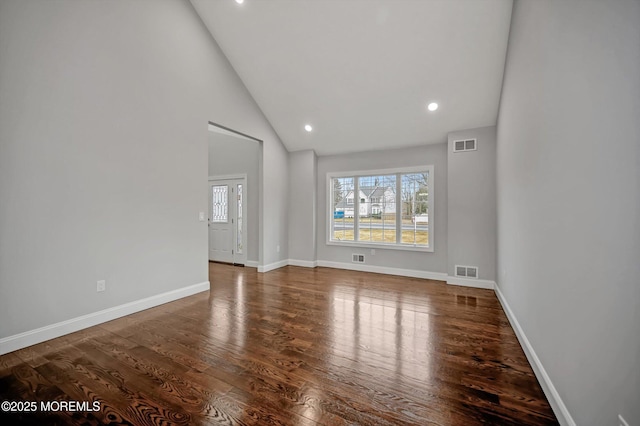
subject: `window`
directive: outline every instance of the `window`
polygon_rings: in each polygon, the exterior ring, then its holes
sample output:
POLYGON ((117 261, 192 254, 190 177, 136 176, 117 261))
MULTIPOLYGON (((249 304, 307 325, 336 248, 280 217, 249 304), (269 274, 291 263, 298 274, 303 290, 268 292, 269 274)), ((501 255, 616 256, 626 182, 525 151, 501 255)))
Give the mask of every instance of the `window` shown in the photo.
POLYGON ((215 185, 210 188, 212 188, 212 222, 217 223, 228 223, 228 185, 215 185))
POLYGON ((237 224, 236 247, 236 254, 243 254, 243 233, 244 231, 243 226, 244 222, 243 211, 243 184, 237 184, 237 224))
POLYGON ((328 173, 327 178, 329 193, 329 228, 327 244, 366 246, 425 251, 433 251, 432 237, 433 233, 433 166, 422 166, 403 169, 337 173, 328 173))
POLYGON ((353 222, 354 211, 353 206, 353 198, 346 198, 349 194, 353 195, 354 185, 354 178, 341 178, 337 177, 332 180, 331 200, 334 207, 334 212, 332 221, 333 237, 338 241, 354 241, 353 222))

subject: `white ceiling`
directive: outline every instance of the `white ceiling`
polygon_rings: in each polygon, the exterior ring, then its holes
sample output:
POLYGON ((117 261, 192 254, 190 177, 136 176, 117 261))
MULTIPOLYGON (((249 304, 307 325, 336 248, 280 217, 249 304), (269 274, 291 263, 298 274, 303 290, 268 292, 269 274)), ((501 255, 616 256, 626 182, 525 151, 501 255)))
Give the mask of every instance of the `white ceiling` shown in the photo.
POLYGON ((447 132, 496 124, 510 21, 512 0, 245 0, 241 6, 234 0, 191 0, 196 10, 289 151, 313 149, 320 155, 384 149, 445 142, 447 132), (434 100, 441 106, 436 112, 427 112, 426 105, 434 100), (303 127, 309 122, 314 131, 308 134, 303 127))

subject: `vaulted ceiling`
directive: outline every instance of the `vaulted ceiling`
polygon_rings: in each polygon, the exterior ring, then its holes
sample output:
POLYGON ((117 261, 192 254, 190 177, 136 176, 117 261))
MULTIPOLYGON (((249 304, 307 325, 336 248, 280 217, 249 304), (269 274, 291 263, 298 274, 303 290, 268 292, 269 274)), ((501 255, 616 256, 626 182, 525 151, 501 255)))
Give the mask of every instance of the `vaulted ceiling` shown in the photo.
POLYGON ((374 150, 445 142, 447 132, 496 124, 511 15, 512 0, 246 0, 240 5, 234 0, 190 0, 201 18, 289 151, 313 149, 320 155, 374 150), (433 112, 426 110, 429 102, 438 102, 439 108, 433 112), (306 123, 314 127, 310 133, 304 130, 306 123))

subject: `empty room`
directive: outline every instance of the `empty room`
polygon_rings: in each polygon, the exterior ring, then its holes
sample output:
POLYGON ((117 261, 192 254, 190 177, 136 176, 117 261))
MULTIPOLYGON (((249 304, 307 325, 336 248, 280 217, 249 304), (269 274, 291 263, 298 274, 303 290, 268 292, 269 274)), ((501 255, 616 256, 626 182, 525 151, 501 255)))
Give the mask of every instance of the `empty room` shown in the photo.
POLYGON ((0 0, 0 424, 260 425, 517 425, 640 426, 640 0, 0 0))

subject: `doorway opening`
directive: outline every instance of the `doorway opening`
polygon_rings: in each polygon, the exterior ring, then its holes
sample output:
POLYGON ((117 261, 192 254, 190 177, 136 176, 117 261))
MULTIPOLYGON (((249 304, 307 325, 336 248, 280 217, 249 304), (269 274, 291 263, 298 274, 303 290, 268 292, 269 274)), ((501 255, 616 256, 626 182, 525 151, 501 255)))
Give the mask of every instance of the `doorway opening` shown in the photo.
POLYGON ((208 153, 208 184, 207 188, 208 214, 208 260, 252 267, 257 267, 261 261, 262 252, 260 243, 261 235, 259 211, 262 201, 260 197, 262 177, 262 141, 249 135, 213 122, 209 122, 208 153))
POLYGON ((223 178, 209 178, 209 260, 213 261, 245 266, 247 258, 247 239, 244 202, 246 195, 246 176, 235 178, 231 177, 223 178))

